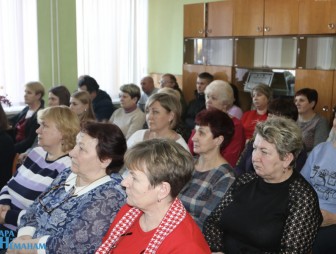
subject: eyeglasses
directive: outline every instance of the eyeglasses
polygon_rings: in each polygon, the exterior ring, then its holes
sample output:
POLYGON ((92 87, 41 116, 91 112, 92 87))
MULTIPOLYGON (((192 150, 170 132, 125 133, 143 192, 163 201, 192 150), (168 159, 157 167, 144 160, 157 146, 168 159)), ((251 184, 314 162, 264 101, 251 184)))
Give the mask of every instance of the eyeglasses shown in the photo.
POLYGON ((159 84, 162 85, 169 83, 174 83, 171 81, 167 81, 161 80, 160 79, 159 84))
POLYGON ((66 198, 62 201, 54 206, 49 207, 43 202, 43 198, 60 188, 63 187, 68 186, 71 184, 63 183, 65 184, 56 185, 51 188, 50 189, 50 190, 41 194, 38 198, 38 200, 44 211, 48 213, 49 215, 56 209, 72 198, 78 196, 74 194, 75 190, 75 189, 73 186, 70 190, 66 198))

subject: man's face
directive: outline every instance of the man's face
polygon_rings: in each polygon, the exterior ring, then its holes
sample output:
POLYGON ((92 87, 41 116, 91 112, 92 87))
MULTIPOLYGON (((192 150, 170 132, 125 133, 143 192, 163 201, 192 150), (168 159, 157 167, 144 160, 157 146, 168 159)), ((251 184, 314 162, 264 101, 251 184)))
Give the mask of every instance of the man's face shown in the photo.
POLYGON ((142 91, 147 94, 150 94, 153 90, 154 86, 153 81, 148 78, 144 78, 142 79, 140 84, 141 84, 142 91))
POLYGON ((196 83, 196 88, 198 93, 200 94, 204 94, 204 92, 206 87, 209 83, 207 79, 203 79, 198 77, 196 83))

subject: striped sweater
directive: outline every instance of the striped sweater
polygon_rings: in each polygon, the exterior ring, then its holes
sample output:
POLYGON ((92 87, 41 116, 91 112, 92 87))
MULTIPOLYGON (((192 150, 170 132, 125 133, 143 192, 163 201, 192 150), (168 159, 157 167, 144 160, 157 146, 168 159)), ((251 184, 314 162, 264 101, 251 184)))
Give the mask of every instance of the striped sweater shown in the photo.
POLYGON ((47 156, 47 152, 40 147, 36 147, 30 151, 24 162, 18 169, 16 175, 9 180, 6 186, 3 187, 0 193, 0 204, 8 205, 12 208, 7 213, 5 219, 5 226, 11 229, 16 230, 20 217, 24 214, 23 210, 27 209, 40 194, 48 187, 61 171, 71 166, 71 158, 67 155, 63 156, 54 161, 50 161, 46 160, 47 156))

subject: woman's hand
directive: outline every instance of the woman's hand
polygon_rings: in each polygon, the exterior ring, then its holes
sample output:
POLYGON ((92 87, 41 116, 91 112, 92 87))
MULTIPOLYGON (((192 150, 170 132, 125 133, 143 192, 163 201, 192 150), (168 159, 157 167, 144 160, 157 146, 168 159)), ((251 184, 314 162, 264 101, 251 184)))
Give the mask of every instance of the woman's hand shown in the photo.
POLYGON ((326 210, 321 210, 322 215, 323 217, 323 221, 321 226, 323 227, 328 226, 335 224, 336 224, 336 214, 329 212, 326 210))
POLYGON ((7 211, 10 210, 10 206, 8 205, 0 205, 0 224, 4 224, 5 223, 5 219, 7 211))
POLYGON ((29 246, 27 245, 34 246, 38 246, 39 238, 37 239, 32 239, 32 237, 27 235, 23 235, 25 236, 18 237, 14 239, 13 240, 10 244, 10 246, 16 246, 19 248, 11 248, 13 249, 8 248, 6 254, 37 254, 37 248, 21 248, 18 246, 29 246))

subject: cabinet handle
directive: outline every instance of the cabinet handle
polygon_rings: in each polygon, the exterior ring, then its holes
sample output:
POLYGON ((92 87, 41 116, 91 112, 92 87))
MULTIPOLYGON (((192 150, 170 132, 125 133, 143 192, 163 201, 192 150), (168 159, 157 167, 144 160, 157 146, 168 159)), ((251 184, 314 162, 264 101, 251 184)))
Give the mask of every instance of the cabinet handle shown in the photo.
POLYGON ((257 28, 257 32, 262 32, 263 31, 262 27, 258 26, 257 28))
POLYGON ((328 106, 324 106, 322 109, 322 111, 327 112, 329 111, 329 107, 328 106))
POLYGON ((335 25, 333 23, 329 23, 328 26, 329 29, 331 30, 335 28, 335 25))
POLYGON ((212 29, 208 29, 207 31, 208 35, 210 33, 212 33, 212 29))
POLYGON ((265 27, 264 30, 265 32, 269 32, 270 31, 270 27, 265 27))
POLYGON ((201 29, 197 32, 200 34, 203 34, 203 29, 201 29))

